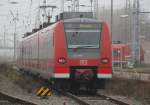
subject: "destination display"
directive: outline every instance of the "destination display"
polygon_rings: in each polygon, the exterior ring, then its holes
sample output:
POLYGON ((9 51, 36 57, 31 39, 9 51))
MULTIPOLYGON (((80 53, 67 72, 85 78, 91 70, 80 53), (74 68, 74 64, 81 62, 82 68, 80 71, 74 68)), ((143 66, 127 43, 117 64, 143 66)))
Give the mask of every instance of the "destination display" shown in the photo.
POLYGON ((100 29, 101 27, 100 28, 100 23, 65 23, 65 28, 68 29, 100 29))

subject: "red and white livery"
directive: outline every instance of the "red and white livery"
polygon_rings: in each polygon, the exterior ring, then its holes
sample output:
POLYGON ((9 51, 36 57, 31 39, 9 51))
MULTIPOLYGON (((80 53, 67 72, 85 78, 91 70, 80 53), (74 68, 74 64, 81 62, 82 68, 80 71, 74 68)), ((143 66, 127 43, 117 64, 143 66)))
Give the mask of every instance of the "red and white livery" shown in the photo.
POLYGON ((79 89, 82 84, 89 89, 95 89, 103 87, 106 79, 112 78, 112 62, 111 53, 112 55, 111 48, 111 39, 109 30, 108 25, 104 22, 100 22, 94 19, 86 18, 77 18, 67 19, 61 20, 57 22, 30 35, 26 37, 20 42, 18 54, 17 63, 21 68, 25 70, 39 75, 44 78, 54 80, 54 83, 59 84, 60 87, 70 88, 70 89, 74 88, 79 89))

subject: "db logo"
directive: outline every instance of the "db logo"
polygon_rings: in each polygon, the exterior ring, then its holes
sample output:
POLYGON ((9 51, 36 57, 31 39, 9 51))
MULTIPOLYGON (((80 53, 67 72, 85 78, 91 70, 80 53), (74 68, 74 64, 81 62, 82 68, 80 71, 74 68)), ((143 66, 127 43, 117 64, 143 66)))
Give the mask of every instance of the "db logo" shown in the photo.
POLYGON ((88 65, 88 60, 80 60, 80 65, 88 65))

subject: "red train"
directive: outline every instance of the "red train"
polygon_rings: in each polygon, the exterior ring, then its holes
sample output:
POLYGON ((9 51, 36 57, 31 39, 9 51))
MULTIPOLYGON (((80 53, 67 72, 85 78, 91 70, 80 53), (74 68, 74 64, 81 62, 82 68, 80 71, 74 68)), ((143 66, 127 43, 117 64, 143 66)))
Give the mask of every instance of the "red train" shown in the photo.
MULTIPOLYGON (((128 67, 128 63, 131 62, 132 50, 130 46, 131 45, 126 44, 122 44, 120 43, 118 44, 112 44, 113 54, 113 61, 114 65, 119 64, 121 64, 122 63, 124 67, 128 67)), ((144 60, 144 50, 141 46, 140 50, 141 48, 140 55, 140 62, 143 62, 144 60)))
MULTIPOLYGON (((54 85, 63 88, 71 89, 69 90, 80 89, 82 86, 86 89, 94 91, 98 88, 104 88, 105 80, 112 78, 112 70, 111 47, 111 40, 108 25, 104 22, 100 22, 92 18, 87 18, 87 13, 80 12, 79 15, 75 14, 76 18, 67 19, 63 16, 63 20, 61 15, 65 16, 66 12, 65 14, 61 14, 60 18, 59 20, 57 16, 57 22, 32 34, 28 36, 23 38, 19 45, 19 49, 18 53, 17 62, 20 68, 38 75, 44 78, 54 81, 54 85)), ((69 13, 66 16, 70 16, 69 13)))

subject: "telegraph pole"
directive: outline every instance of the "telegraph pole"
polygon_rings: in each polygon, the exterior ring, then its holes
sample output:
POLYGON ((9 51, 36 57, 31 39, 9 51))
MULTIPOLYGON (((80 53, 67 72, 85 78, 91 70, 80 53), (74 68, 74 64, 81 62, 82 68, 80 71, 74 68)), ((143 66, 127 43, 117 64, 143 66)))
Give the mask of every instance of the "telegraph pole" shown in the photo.
POLYGON ((138 61, 140 64, 140 22, 139 17, 140 9, 140 5, 139 0, 134 0, 133 9, 133 20, 132 18, 133 23, 133 27, 132 40, 132 62, 135 63, 138 61))
POLYGON ((76 4, 75 2, 76 8, 76 12, 79 12, 79 0, 76 0, 76 4))
MULTIPOLYGON (((110 25, 111 29, 111 43, 113 43, 113 0, 111 0, 111 27, 110 25)), ((112 50, 112 60, 113 58, 113 48, 112 50)), ((112 61, 112 68, 114 68, 114 65, 112 61)))
POLYGON ((43 6, 38 7, 44 11, 44 14, 42 15, 43 17, 43 23, 46 19, 47 20, 48 17, 48 22, 50 22, 50 18, 52 17, 53 10, 58 7, 50 5, 46 5, 46 0, 43 1, 43 6), (52 9, 51 13, 51 17, 50 14, 49 12, 47 16, 47 11, 46 10, 47 8, 51 8, 52 9))
POLYGON ((98 0, 94 0, 94 16, 96 20, 98 18, 97 14, 98 16, 98 0))
POLYGON ((15 25, 14 38, 14 60, 16 60, 16 24, 17 18, 14 18, 15 25))
POLYGON ((111 0, 111 38, 113 41, 113 36, 112 38, 113 32, 113 0, 111 0))
POLYGON ((5 49, 6 45, 6 28, 4 24, 4 46, 3 46, 5 49))
POLYGON ((91 6, 91 12, 93 12, 92 7, 93 9, 93 0, 90 0, 91 6))
POLYGON ((18 19, 18 10, 16 16, 15 17, 12 11, 10 11, 10 12, 13 17, 14 25, 15 25, 14 28, 14 62, 16 59, 16 27, 18 19))
POLYGON ((79 0, 69 0, 67 1, 71 1, 72 5, 72 12, 79 12, 79 0))
POLYGON ((61 12, 64 12, 64 0, 61 0, 61 12))

